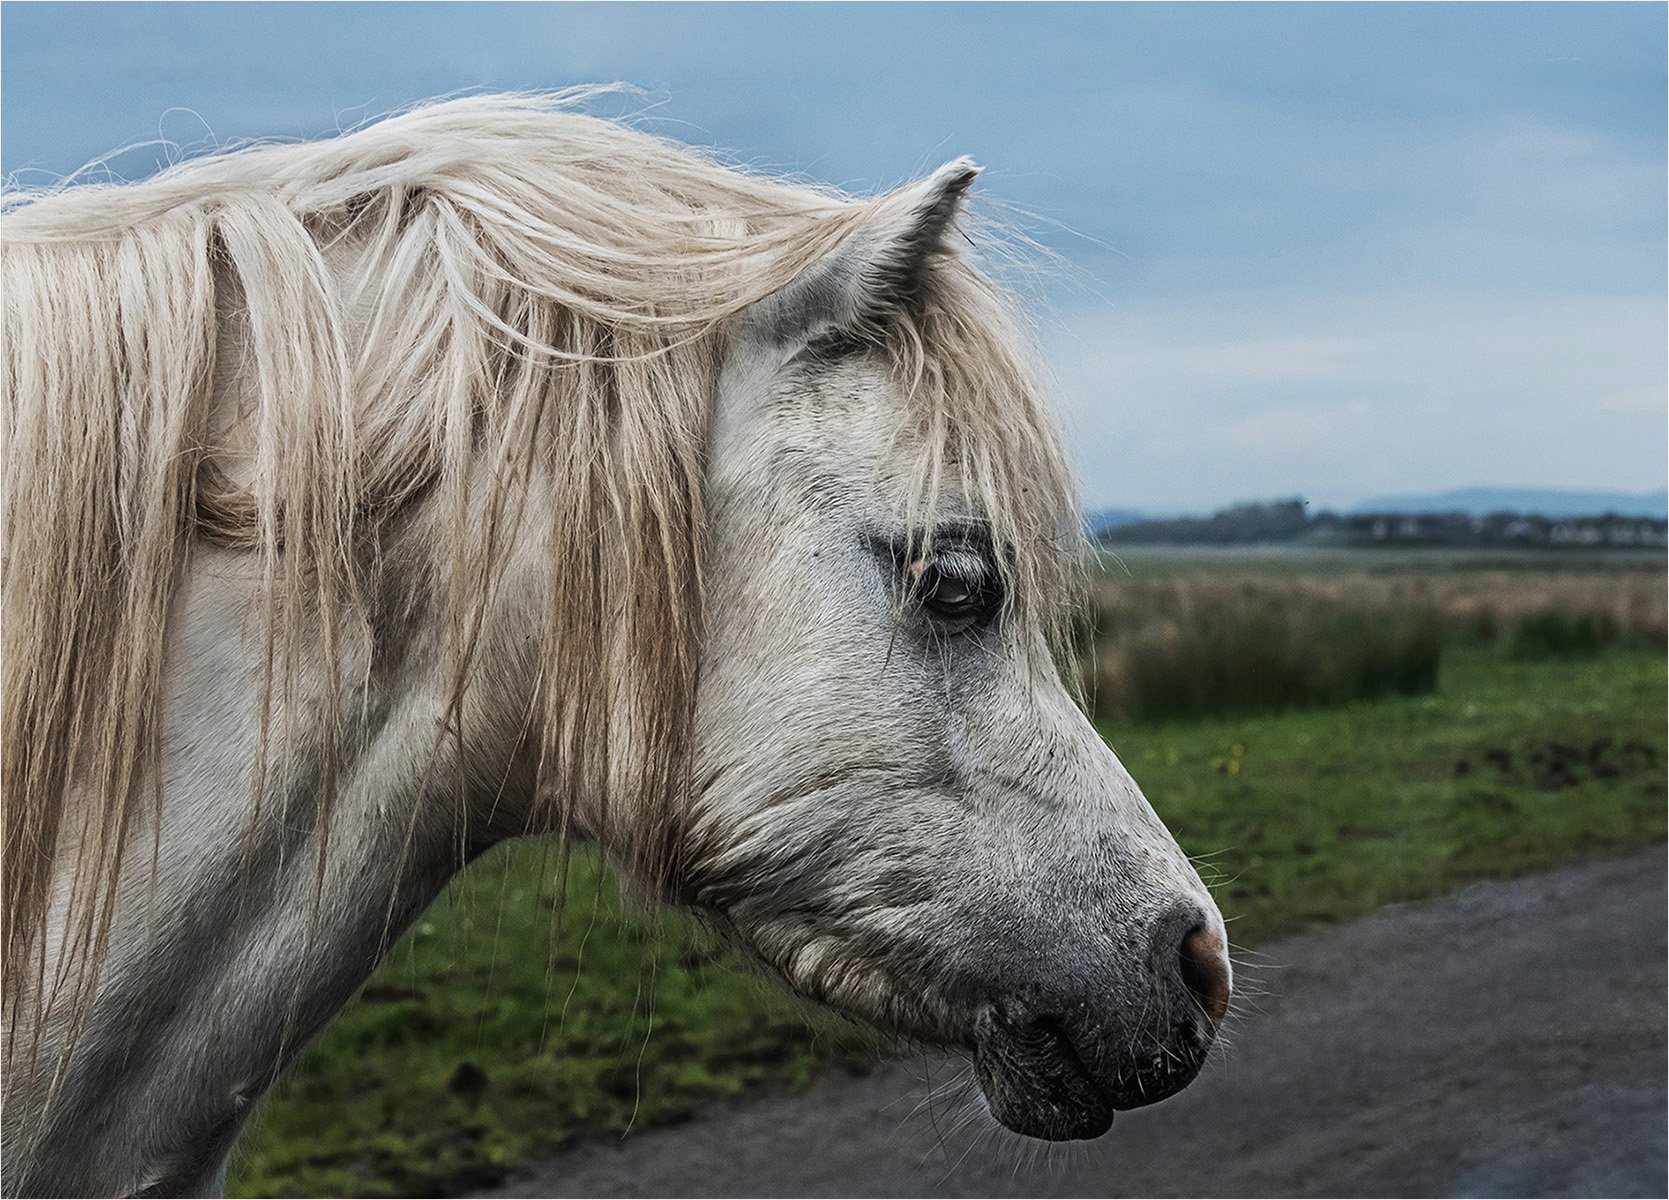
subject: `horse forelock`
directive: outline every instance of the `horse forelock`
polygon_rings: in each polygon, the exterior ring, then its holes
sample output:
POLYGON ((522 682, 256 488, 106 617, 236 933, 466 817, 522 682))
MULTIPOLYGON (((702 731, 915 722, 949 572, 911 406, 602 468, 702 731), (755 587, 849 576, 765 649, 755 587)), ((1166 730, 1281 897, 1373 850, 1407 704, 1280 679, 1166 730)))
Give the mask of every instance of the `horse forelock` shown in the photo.
MULTIPOLYGON (((194 542, 236 546, 261 563, 267 696, 283 691, 305 653, 340 683, 343 644, 368 633, 377 551, 419 503, 432 610, 450 632, 455 709, 475 676, 486 604, 531 510, 549 531, 550 583, 537 619, 539 680, 528 717, 541 767, 534 789, 545 829, 565 830, 574 795, 595 795, 623 832, 613 847, 641 877, 663 885, 678 876, 702 616, 703 456, 729 321, 839 245, 878 203, 750 175, 636 130, 569 111, 574 97, 506 96, 439 102, 326 141, 244 148, 184 163, 143 182, 16 194, 4 215, 5 326, 4 829, 4 981, 9 1027, 39 1026, 39 1010, 89 1004, 133 830, 159 819, 157 714, 173 587, 194 542), (60 961, 44 961, 41 931, 53 890, 70 894, 60 961), (243 411, 223 405, 233 329, 243 411)), ((888 358, 908 400, 898 445, 910 458, 912 514, 924 527, 950 487, 993 528, 1015 603, 1052 626, 1076 553, 1074 486, 1021 325, 1004 292, 955 254, 935 257, 911 298, 863 334, 888 358)), ((335 751, 324 739, 320 819, 328 819, 335 751)), ((318 726, 335 730, 343 688, 327 688, 318 726)), ((266 727, 249 786, 258 800, 268 755, 266 727)))

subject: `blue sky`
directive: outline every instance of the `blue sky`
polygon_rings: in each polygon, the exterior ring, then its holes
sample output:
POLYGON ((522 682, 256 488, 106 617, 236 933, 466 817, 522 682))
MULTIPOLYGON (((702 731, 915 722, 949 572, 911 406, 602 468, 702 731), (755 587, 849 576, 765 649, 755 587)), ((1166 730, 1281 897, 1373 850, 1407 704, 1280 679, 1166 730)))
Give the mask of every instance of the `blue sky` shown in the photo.
MULTIPOLYGON (((967 152, 988 166, 981 189, 1041 218, 1027 227, 1065 260, 1037 283, 1038 320, 1058 374, 1069 432, 1091 504, 1191 510, 1244 498, 1302 493, 1324 503, 1474 484, 1650 489, 1666 483, 1666 8, 1661 5, 597 5, 70 5, 6 3, 0 11, 0 159, 6 172, 31 182, 133 141, 315 135, 427 96, 475 87, 536 88, 624 80, 648 96, 614 103, 660 132, 725 149, 738 158, 871 192, 967 152)), ((153 167, 155 150, 117 160, 128 176, 153 167)))

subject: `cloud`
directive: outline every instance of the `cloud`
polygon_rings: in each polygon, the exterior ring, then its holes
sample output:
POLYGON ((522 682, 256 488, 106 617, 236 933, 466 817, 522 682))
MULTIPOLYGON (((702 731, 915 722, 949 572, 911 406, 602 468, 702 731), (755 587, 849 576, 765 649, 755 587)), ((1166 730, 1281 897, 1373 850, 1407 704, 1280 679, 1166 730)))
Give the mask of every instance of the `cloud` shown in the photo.
POLYGON ((1665 389, 1661 386, 1645 386, 1625 389, 1601 396, 1595 403, 1595 407, 1599 412, 1633 414, 1646 414, 1660 418, 1664 417, 1666 406, 1665 389))
POLYGON ((1666 300, 1660 296, 1524 295, 1513 293, 1369 293, 1327 296, 1222 298, 1196 307, 1123 305, 1063 322, 1047 340, 1062 385, 1068 428, 1090 503, 1193 509, 1252 497, 1301 492, 1325 503, 1346 503, 1375 492, 1487 484, 1649 489, 1664 486, 1666 300))
POLYGON ((415 99, 470 87, 528 88, 625 79, 651 92, 607 111, 648 111, 655 131, 864 191, 895 183, 965 151, 991 166, 979 191, 1043 216, 1031 232, 1073 266, 1038 289, 1058 315, 1042 320, 1066 390, 1074 442, 1092 501, 1187 507, 1302 490, 1321 500, 1477 483, 1660 487, 1664 484, 1665 9, 1651 5, 1019 6, 866 6, 750 5, 8 5, 3 48, 6 166, 61 170, 160 127, 178 138, 314 135, 415 99))
POLYGON ((1226 425, 1221 438, 1225 445, 1257 453, 1297 453, 1349 443, 1355 431, 1372 412, 1372 406, 1363 400, 1346 400, 1336 402, 1275 406, 1249 414, 1226 425))
POLYGON ((1302 337, 1280 337, 1224 342, 1182 348, 1175 352, 1173 369, 1204 379, 1230 379, 1236 381, 1268 380, 1285 382, 1344 378, 1351 374, 1354 361, 1369 349, 1369 343, 1349 339, 1302 337))

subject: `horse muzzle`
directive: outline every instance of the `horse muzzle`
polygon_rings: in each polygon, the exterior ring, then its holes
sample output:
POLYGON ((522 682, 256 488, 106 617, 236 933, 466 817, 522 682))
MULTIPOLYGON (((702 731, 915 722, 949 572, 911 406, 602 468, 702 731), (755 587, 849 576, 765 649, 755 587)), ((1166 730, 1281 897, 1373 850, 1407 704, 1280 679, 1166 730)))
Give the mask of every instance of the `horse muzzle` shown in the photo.
POLYGON ((1231 977, 1223 937, 1198 909, 1188 905, 1159 923, 1142 985, 1109 988, 1105 994, 1027 986, 983 1004, 974 1022, 975 1071, 994 1117, 1005 1126, 1027 1136, 1054 1141, 1095 1138, 1108 1131, 1116 1112, 1158 1102, 1178 1092, 1195 1078, 1206 1059, 1230 1003, 1231 977))

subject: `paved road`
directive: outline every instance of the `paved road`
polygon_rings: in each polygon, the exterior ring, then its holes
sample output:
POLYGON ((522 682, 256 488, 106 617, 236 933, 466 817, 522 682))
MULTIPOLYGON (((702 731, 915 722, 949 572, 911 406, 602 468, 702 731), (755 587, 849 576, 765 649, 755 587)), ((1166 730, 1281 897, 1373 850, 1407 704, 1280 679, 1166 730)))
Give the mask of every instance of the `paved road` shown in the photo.
POLYGON ((1043 1147, 998 1130, 971 1093, 916 1110, 927 1074, 940 1086, 966 1073, 944 1060, 887 1066, 864 1078, 834 1078, 806 1093, 725 1106, 682 1126, 570 1151, 496 1194, 512 1196, 1666 1196, 1666 860, 1662 847, 1631 858, 1569 869, 1505 885, 1481 884, 1439 901, 1393 908, 1356 924, 1264 947, 1271 969, 1254 972, 1270 992, 1234 1035, 1232 1049, 1182 1095, 1155 1107, 1119 1115, 1111 1132, 1096 1143, 1043 1147))

